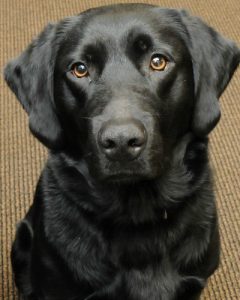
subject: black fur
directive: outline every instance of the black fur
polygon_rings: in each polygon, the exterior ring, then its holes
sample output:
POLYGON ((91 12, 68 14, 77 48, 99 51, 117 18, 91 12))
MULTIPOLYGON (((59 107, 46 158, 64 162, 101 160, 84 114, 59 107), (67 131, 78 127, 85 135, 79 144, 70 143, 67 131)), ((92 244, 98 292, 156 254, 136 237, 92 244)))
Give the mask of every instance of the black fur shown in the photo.
POLYGON ((240 61, 240 52, 236 45, 223 37, 196 17, 191 16, 186 12, 147 5, 135 4, 131 5, 118 5, 93 9, 55 24, 48 25, 41 35, 16 59, 10 62, 5 69, 5 79, 29 115, 29 122, 32 133, 49 148, 49 158, 38 182, 34 202, 23 221, 19 223, 12 251, 12 262, 17 286, 25 300, 101 300, 125 299, 132 300, 183 300, 198 299, 209 277, 219 265, 219 239, 216 210, 210 168, 208 162, 208 135, 220 118, 218 99, 227 85, 240 61), (100 138, 107 126, 111 138, 115 138, 117 127, 119 140, 138 134, 144 138, 144 147, 134 142, 130 148, 139 152, 138 156, 126 156, 125 149, 110 158, 101 144, 100 138), (163 55, 168 61, 165 71, 155 71, 150 68, 151 56, 157 53, 163 55), (82 78, 73 77, 72 65, 81 61, 88 67, 89 75, 82 78))

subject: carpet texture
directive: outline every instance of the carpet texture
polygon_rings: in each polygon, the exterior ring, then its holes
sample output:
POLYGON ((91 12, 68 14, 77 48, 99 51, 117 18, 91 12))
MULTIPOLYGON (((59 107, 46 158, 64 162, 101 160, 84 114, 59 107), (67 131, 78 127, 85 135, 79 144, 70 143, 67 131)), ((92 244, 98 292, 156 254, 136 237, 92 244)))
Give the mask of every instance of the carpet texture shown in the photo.
MULTIPOLYGON (((1 163, 0 167, 1 183, 0 214, 0 299, 6 300, 19 299, 14 286, 9 257, 11 244, 14 236, 16 223, 24 216, 32 200, 36 183, 47 155, 46 149, 35 139, 29 134, 27 117, 13 95, 7 87, 1 75, 0 82, 0 153, 1 163)), ((221 99, 222 118, 220 123, 211 135, 210 151, 211 163, 214 169, 216 185, 215 185, 219 215, 222 247, 221 266, 210 280, 202 298, 203 299, 219 300, 240 299, 240 198, 240 101, 239 97, 240 91, 240 71, 239 69, 221 99)), ((47 22, 58 20, 63 17, 75 14, 91 7, 114 3, 114 1, 100 0, 85 1, 77 0, 62 1, 58 0, 0 0, 0 64, 1 70, 8 60, 18 54, 26 47, 33 37, 38 34, 47 22)), ((148 2, 163 6, 170 7, 186 8, 194 14, 198 15, 226 36, 234 40, 240 45, 240 0, 201 0, 197 1, 187 0, 160 0, 148 2)))

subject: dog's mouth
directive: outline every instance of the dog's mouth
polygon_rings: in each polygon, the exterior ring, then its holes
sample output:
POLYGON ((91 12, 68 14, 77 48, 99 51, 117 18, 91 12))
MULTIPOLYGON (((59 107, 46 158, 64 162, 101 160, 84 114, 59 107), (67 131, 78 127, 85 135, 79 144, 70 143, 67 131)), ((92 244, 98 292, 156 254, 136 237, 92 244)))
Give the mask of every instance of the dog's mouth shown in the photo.
POLYGON ((108 183, 116 183, 123 184, 140 182, 141 181, 153 179, 157 177, 162 173, 162 169, 164 164, 163 145, 159 143, 156 145, 152 144, 147 146, 135 159, 128 158, 130 157, 121 156, 114 159, 110 158, 99 150, 96 144, 90 144, 91 148, 96 149, 96 151, 92 151, 90 156, 86 157, 86 161, 89 168, 90 175, 98 181, 108 183))
POLYGON ((94 172, 95 176, 97 175, 98 180, 107 183, 111 183, 128 184, 153 179, 159 176, 161 172, 161 165, 156 163, 153 165, 148 162, 144 161, 135 161, 126 163, 122 162, 114 163, 109 163, 105 164, 99 168, 94 172))
POLYGON ((108 183, 123 184, 132 184, 140 181, 144 181, 151 178, 151 176, 145 174, 137 173, 130 173, 126 172, 124 173, 120 173, 109 175, 104 177, 103 180, 108 183))

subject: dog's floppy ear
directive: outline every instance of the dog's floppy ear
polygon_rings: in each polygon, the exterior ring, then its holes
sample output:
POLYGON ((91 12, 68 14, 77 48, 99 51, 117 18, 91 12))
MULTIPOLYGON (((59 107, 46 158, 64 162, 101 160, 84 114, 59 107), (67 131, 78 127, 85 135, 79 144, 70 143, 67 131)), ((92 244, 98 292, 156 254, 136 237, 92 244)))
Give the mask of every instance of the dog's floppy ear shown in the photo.
POLYGON ((188 41, 189 49, 192 57, 194 78, 195 82, 195 92, 196 100, 193 117, 192 125, 192 129, 194 133, 200 136, 208 134, 215 126, 219 120, 220 116, 220 109, 218 99, 225 89, 240 61, 240 51, 236 45, 231 41, 223 37, 212 28, 207 25, 197 17, 190 16, 186 11, 181 11, 182 20, 186 27, 189 36, 188 41))
POLYGON ((57 148, 63 143, 62 131, 56 111, 53 99, 53 75, 56 53, 56 43, 54 43, 56 26, 55 24, 49 24, 39 36, 29 46, 19 57, 9 62, 4 71, 5 79, 12 91, 13 91, 24 108, 29 115, 29 125, 32 132, 43 144, 50 148, 57 148))

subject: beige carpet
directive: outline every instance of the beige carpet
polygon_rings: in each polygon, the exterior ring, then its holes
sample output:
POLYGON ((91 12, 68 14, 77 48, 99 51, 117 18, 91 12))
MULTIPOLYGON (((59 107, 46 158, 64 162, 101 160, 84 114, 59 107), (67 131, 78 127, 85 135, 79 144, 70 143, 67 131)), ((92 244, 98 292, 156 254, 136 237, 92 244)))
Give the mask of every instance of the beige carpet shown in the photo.
MULTIPOLYGON (((46 158, 46 150, 29 133, 26 115, 0 76, 0 153, 1 163, 0 167, 1 183, 0 214, 0 299, 7 300, 18 299, 13 282, 9 257, 11 243, 14 236, 16 223, 24 216, 32 200, 35 186, 42 167, 46 158)), ((210 280, 202 299, 221 300, 240 299, 240 184, 240 68, 221 99, 222 117, 220 124, 211 135, 211 161, 215 171, 217 203, 218 203, 222 245, 221 267, 210 280)), ((95 0, 91 1, 71 0, 0 0, 0 65, 1 69, 8 60, 22 51, 30 41, 43 27, 49 21, 55 21, 66 16, 72 15, 93 6, 114 3, 114 1, 95 0)), ((169 7, 183 7, 189 9, 193 13, 200 16, 225 35, 233 39, 240 45, 240 0, 202 0, 196 1, 166 0, 149 2, 169 7)))

